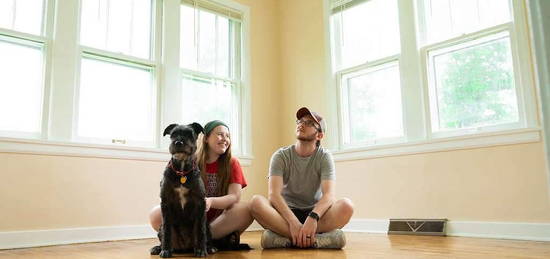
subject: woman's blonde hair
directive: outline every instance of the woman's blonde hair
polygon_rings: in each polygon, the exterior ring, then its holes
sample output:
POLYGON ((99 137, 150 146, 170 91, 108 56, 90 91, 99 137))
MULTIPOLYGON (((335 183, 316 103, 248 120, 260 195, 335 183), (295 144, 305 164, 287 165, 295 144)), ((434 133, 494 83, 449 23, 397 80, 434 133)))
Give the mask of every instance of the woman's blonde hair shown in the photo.
MULTIPOLYGON (((231 161, 232 157, 231 152, 231 142, 230 142, 225 152, 217 159, 218 165, 218 171, 216 175, 217 185, 217 189, 214 196, 225 196, 228 192, 228 188, 230 179, 231 171, 231 161)), ((206 177, 206 163, 210 147, 209 147, 207 142, 208 138, 213 131, 212 130, 204 134, 199 137, 199 145, 197 151, 197 161, 199 168, 201 172, 201 177, 204 183, 207 184, 206 177)))

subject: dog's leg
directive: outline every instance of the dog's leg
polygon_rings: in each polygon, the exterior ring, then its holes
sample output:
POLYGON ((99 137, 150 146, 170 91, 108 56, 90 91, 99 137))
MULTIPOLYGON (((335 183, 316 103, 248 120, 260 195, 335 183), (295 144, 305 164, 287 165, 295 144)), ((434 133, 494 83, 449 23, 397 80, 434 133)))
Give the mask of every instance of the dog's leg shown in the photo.
MULTIPOLYGON (((153 247, 150 249, 150 254, 153 255, 159 255, 161 251, 161 247, 162 246, 158 245, 153 247)), ((163 229, 162 225, 161 225, 157 234, 158 239, 162 242, 162 231, 163 233, 162 227, 163 229)))
POLYGON ((206 226, 206 234, 207 242, 206 240, 207 246, 207 253, 209 254, 213 254, 217 252, 218 250, 213 244, 210 227, 207 221, 206 226))
POLYGON ((194 233, 198 234, 194 239, 194 256, 199 257, 203 257, 207 256, 207 242, 206 227, 207 221, 206 223, 205 202, 200 202, 198 207, 197 205, 197 218, 194 224, 194 233))
POLYGON ((169 218, 170 213, 169 208, 167 204, 161 202, 161 207, 163 220, 163 224, 161 229, 162 233, 161 240, 161 251, 159 255, 160 257, 165 258, 172 257, 172 249, 171 238, 172 224, 170 216, 169 218))

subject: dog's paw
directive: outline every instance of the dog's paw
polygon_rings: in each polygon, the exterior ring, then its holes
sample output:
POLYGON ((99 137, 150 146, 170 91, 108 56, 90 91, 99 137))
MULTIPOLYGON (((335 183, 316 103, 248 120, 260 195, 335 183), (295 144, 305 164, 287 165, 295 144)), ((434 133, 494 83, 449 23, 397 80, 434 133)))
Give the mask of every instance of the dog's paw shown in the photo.
POLYGON ((207 249, 208 254, 214 254, 219 251, 218 250, 217 248, 213 246, 209 246, 207 249))
POLYGON ((172 255, 171 251, 167 250, 162 250, 159 255, 162 258, 168 258, 172 257, 172 255))
POLYGON ((153 255, 159 255, 161 251, 161 247, 159 246, 155 246, 150 249, 150 254, 153 255))
POLYGON ((197 257, 206 257, 208 254, 206 250, 204 249, 194 249, 194 256, 197 257))

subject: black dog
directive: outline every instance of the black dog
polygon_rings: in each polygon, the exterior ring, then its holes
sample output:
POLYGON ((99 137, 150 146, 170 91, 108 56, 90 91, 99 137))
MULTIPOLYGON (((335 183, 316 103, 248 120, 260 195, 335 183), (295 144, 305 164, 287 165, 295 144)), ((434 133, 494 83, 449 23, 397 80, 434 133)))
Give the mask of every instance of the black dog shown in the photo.
POLYGON ((160 185, 161 209, 163 222, 159 230, 158 235, 160 242, 160 246, 156 246, 151 249, 151 254, 166 258, 172 256, 172 252, 193 250, 194 256, 203 257, 216 252, 216 248, 212 247, 210 229, 206 219, 205 210, 205 188, 195 161, 196 142, 199 133, 203 132, 202 126, 196 122, 188 125, 171 124, 165 130, 163 136, 170 135, 171 141, 169 151, 172 157, 164 172, 163 178, 160 185))

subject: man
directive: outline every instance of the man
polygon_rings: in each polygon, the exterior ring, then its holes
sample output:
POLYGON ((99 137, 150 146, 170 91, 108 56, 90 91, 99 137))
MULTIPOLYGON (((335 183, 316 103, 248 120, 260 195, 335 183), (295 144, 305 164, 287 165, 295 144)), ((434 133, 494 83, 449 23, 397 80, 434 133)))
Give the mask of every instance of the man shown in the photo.
POLYGON ((304 107, 297 111, 296 132, 297 140, 295 144, 280 149, 274 153, 271 159, 269 171, 269 195, 268 199, 260 195, 255 195, 250 202, 250 207, 253 217, 267 230, 263 232, 261 244, 263 248, 283 248, 293 246, 303 248, 313 247, 322 248, 342 248, 345 244, 345 234, 339 229, 348 223, 353 213, 353 203, 348 199, 335 200, 335 175, 334 162, 330 153, 319 144, 326 133, 326 123, 319 114, 304 107))

